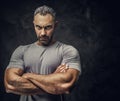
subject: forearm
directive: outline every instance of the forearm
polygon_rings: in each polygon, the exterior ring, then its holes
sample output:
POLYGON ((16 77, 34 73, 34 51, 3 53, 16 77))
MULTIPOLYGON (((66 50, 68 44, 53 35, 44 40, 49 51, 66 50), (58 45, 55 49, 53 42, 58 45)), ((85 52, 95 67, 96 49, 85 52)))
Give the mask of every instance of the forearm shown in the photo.
POLYGON ((44 90, 49 93, 54 94, 60 94, 68 92, 70 87, 72 86, 75 80, 74 78, 73 80, 73 75, 72 75, 68 73, 55 73, 47 75, 40 75, 28 73, 29 74, 25 74, 25 77, 30 80, 30 81, 44 90))
POLYGON ((12 93, 19 94, 25 95, 23 94, 27 95, 40 93, 39 94, 43 93, 43 91, 39 88, 30 82, 23 82, 23 81, 20 77, 19 80, 17 80, 13 82, 11 82, 7 84, 8 88, 9 88, 7 92, 11 93, 10 92, 12 93), (20 81, 20 79, 21 79, 21 80, 20 81), (10 89, 10 87, 11 87, 11 88, 10 89))
POLYGON ((25 89, 21 88, 23 89, 12 86, 14 85, 7 84, 7 88, 8 87, 10 88, 5 90, 7 91, 5 92, 10 93, 21 95, 31 95, 40 93, 41 92, 37 89, 32 89, 34 90, 30 89, 25 89))
MULTIPOLYGON (((35 74, 32 74, 34 75, 30 77, 29 80, 33 83, 41 88, 47 92, 53 94, 61 94, 68 90, 69 89, 64 89, 60 86, 64 83, 66 82, 62 79, 61 80, 59 79, 59 80, 54 76, 57 76, 57 75, 53 76, 49 75, 50 76, 46 75, 48 76, 44 75, 39 75, 40 76, 38 77, 39 76, 35 74), (36 78, 41 78, 39 79, 36 78)), ((60 74, 59 76, 59 77, 60 77, 60 74)))
POLYGON ((20 75, 24 74, 22 72, 20 73, 16 72, 18 73, 14 72, 14 69, 8 69, 7 71, 6 69, 5 76, 5 81, 4 79, 5 83, 6 91, 10 93, 21 94, 25 94, 29 95, 30 94, 43 93, 43 91, 38 87, 28 80, 24 78, 20 75), (12 75, 11 73, 12 71, 12 75))

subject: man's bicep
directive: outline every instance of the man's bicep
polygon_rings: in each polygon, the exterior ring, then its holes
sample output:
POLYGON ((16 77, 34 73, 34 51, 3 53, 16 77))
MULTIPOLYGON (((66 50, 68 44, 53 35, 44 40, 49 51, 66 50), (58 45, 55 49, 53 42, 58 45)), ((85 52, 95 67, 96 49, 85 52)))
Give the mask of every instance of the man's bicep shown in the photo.
POLYGON ((81 72, 81 68, 80 57, 78 50, 71 46, 68 46, 64 48, 63 54, 63 58, 62 63, 64 63, 70 67, 68 68, 71 68, 72 70, 72 68, 75 69, 76 69, 81 72))
POLYGON ((20 68, 14 67, 9 67, 11 68, 6 68, 5 72, 10 75, 14 74, 20 76, 23 74, 24 70, 20 68))
POLYGON ((71 82, 74 82, 72 83, 76 82, 77 78, 78 79, 80 72, 80 71, 71 67, 70 66, 68 70, 67 69, 67 74, 68 74, 70 78, 71 76, 71 82))
POLYGON ((44 93, 44 92, 33 84, 28 80, 22 77, 22 76, 24 72, 21 68, 11 67, 12 68, 7 68, 5 72, 5 76, 4 80, 6 91, 6 92, 10 93, 19 94, 34 94, 39 93, 40 94, 44 93))
POLYGON ((16 80, 15 79, 23 74, 23 70, 21 68, 11 67, 12 68, 7 68, 5 71, 5 80, 8 82, 16 80))
POLYGON ((11 88, 9 88, 10 86, 8 85, 13 85, 14 81, 17 80, 17 79, 21 74, 22 76, 23 70, 19 68, 15 68, 11 67, 12 68, 7 68, 5 71, 4 78, 4 82, 6 90, 6 91, 11 88))
POLYGON ((74 87, 79 75, 79 71, 76 69, 70 68, 64 73, 62 73, 63 76, 64 74, 63 79, 60 83, 57 84, 58 88, 57 86, 59 92, 60 89, 63 90, 64 93, 69 93, 73 87, 74 87), (63 81, 64 79, 64 83, 63 81))

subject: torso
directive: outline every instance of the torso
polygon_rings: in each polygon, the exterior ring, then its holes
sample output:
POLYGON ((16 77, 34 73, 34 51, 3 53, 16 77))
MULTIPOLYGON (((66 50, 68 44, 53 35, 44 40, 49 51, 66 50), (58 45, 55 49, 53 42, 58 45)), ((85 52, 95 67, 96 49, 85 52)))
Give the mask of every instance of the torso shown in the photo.
MULTIPOLYGON (((25 50, 24 51, 23 60, 24 58, 24 63, 25 67, 24 65, 25 72, 32 72, 40 74, 49 74, 55 71, 56 68, 61 64, 62 60, 62 50, 61 43, 57 42, 52 45, 48 47, 40 46, 34 43, 30 45, 26 46, 25 50)), ((53 95, 45 93, 47 94, 43 95, 39 95, 27 96, 22 95, 20 101, 33 101, 33 98, 36 101, 62 101, 61 97, 63 96, 61 95, 53 95)))
POLYGON ((59 47, 62 45, 58 42, 54 43, 53 45, 45 47, 46 46, 40 46, 34 43, 27 47, 26 49, 23 57, 25 66, 25 72, 32 72, 40 74, 48 74, 54 72, 55 69, 61 64, 62 58, 62 47, 59 47))

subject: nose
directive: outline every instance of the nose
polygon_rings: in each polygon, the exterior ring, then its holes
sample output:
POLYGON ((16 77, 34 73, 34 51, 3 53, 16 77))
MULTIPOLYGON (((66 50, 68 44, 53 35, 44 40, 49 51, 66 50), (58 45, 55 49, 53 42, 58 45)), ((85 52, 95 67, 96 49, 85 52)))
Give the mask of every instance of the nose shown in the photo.
POLYGON ((46 32, 44 28, 42 28, 41 32, 41 36, 42 36, 46 35, 46 32))

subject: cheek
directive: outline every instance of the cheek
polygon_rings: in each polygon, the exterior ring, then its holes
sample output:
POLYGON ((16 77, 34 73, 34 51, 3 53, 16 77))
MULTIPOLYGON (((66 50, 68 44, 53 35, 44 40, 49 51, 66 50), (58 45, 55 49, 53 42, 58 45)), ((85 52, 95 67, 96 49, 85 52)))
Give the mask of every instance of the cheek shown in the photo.
POLYGON ((36 30, 35 30, 37 37, 39 35, 40 31, 36 30))
POLYGON ((51 31, 50 33, 47 33, 47 36, 50 38, 52 35, 51 31))
POLYGON ((48 36, 52 36, 53 34, 53 30, 49 30, 51 31, 48 31, 48 36))

